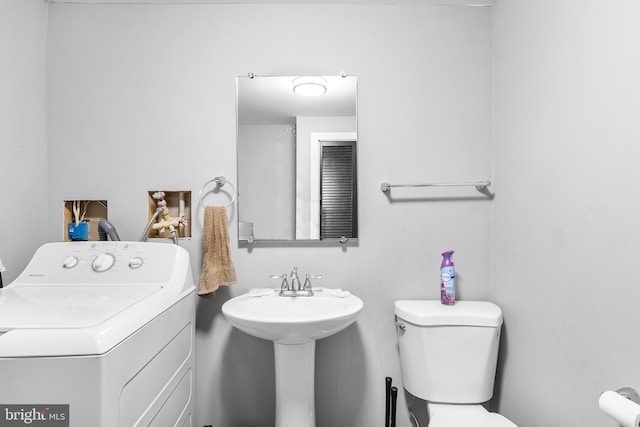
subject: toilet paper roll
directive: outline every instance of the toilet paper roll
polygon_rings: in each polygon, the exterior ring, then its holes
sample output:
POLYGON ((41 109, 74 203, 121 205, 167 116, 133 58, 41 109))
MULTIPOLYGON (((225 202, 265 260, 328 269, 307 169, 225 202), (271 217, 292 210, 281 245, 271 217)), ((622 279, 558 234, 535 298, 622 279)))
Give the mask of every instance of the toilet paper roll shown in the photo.
POLYGON ((625 427, 640 427, 640 405, 639 405, 614 391, 606 391, 599 397, 599 406, 602 411, 624 426, 625 427))

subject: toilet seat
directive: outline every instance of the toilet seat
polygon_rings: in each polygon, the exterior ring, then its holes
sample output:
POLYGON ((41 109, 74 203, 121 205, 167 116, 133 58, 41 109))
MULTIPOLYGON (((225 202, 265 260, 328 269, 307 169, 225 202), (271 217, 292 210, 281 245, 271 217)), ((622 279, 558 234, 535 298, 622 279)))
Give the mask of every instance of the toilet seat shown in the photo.
POLYGON ((478 404, 474 405, 446 404, 427 403, 427 407, 429 415, 429 422, 428 427, 462 427, 466 426, 473 427, 518 427, 502 415, 487 411, 483 406, 478 404))

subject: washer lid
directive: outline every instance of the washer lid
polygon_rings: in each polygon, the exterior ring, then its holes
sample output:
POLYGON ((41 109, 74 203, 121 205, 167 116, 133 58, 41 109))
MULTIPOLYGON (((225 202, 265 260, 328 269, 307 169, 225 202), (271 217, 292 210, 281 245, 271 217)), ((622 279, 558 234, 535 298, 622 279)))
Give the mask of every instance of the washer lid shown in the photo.
POLYGON ((8 287, 0 290, 0 331, 6 331, 18 329, 73 329, 90 327, 100 323, 124 310, 161 289, 163 286, 123 286, 119 285, 101 286, 72 286, 46 285, 44 286, 18 286, 8 287))
POLYGON ((501 325, 503 320, 501 309, 493 303, 480 301, 458 301, 453 305, 444 305, 440 301, 418 300, 401 300, 395 302, 395 314, 399 317, 408 322, 423 326, 452 325, 493 327, 497 327, 501 325))

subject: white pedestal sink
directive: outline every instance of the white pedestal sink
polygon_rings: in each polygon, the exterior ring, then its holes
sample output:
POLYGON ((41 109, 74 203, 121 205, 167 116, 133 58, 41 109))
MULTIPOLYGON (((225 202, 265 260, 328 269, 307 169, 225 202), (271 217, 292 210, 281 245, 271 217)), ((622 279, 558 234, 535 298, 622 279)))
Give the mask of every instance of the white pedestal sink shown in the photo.
POLYGON ((276 420, 275 427, 315 427, 314 373, 315 363, 315 341, 339 332, 354 322, 363 307, 363 301, 347 292, 335 292, 328 290, 316 290, 313 297, 280 297, 276 291, 244 294, 227 301, 222 307, 223 313, 232 325, 248 334, 274 342, 276 390, 276 420))

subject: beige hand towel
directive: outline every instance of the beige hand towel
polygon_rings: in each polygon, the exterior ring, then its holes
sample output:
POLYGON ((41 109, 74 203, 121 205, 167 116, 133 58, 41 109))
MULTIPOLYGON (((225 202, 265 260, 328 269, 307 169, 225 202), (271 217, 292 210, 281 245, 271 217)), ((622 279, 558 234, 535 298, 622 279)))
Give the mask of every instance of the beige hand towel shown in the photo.
POLYGON ((206 298, 211 298, 219 287, 229 285, 235 282, 236 278, 236 274, 233 262, 231 257, 230 242, 226 207, 212 206, 205 207, 203 232, 204 234, 204 249, 202 269, 199 284, 198 294, 206 298))

